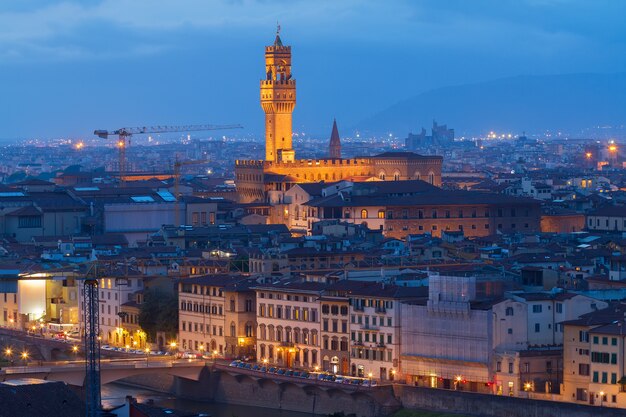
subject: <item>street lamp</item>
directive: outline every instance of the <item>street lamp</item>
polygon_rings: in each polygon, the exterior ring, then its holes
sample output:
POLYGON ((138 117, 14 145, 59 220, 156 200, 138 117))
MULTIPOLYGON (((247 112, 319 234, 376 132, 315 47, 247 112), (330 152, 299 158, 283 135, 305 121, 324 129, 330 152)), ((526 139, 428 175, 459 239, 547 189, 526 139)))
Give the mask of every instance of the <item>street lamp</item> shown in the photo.
POLYGON ((13 353, 11 348, 6 348, 5 353, 9 360, 11 365, 13 365, 13 358, 12 353, 13 353))
POLYGON ((22 351, 21 357, 24 362, 25 367, 27 365, 27 361, 29 356, 28 352, 24 351, 23 353, 22 351))
POLYGON ((79 349, 77 345, 74 345, 72 348, 72 350, 76 357, 78 356, 78 351, 79 349))
POLYGON ((600 391, 600 407, 604 406, 603 405, 603 402, 605 394, 605 392, 604 391, 600 391))
POLYGON ((169 346, 172 352, 172 355, 175 355, 175 350, 177 346, 177 343, 174 341, 172 341, 169 346))
POLYGON ((150 352, 150 348, 148 347, 145 348, 146 358, 146 365, 148 365, 149 358, 150 352))
POLYGON ((373 373, 371 372, 368 373, 369 383, 370 388, 372 385, 372 381, 373 373))
POLYGON ((205 348, 203 344, 200 344, 199 346, 199 350, 202 357, 204 357, 204 352, 205 348))
POLYGON ((458 390, 458 387, 462 380, 462 376, 459 375, 455 377, 455 390, 458 390))
POLYGON ((395 380, 396 371, 397 370, 393 369, 391 371, 391 379, 392 381, 395 380))

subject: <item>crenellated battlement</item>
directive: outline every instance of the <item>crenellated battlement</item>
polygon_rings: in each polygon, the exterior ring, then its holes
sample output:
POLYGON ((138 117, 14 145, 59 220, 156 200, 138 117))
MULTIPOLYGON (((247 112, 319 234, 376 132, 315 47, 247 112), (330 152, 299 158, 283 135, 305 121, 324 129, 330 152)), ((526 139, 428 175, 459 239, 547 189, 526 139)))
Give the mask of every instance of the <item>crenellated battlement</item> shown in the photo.
POLYGON ((334 159, 336 158, 323 158, 321 159, 305 159, 290 161, 265 161, 271 166, 282 167, 286 168, 291 167, 302 167, 325 166, 329 167, 348 166, 369 166, 373 163, 370 158, 334 159))
POLYGON ((283 80, 271 80, 262 79, 260 82, 261 87, 278 86, 291 86, 295 87, 296 85, 296 81, 295 79, 283 80))
POLYGON ((370 167, 373 163, 372 158, 355 158, 347 159, 323 158, 321 159, 305 159, 290 161, 274 161, 252 160, 236 160, 235 163, 237 167, 263 168, 267 169, 276 168, 284 168, 282 169, 305 167, 370 167))
POLYGON ((266 161, 260 160, 236 160, 235 163, 236 166, 245 167, 263 167, 265 162, 266 161))
POLYGON ((265 48, 265 52, 268 53, 277 52, 290 53, 291 51, 291 46, 287 46, 283 45, 284 46, 276 45, 272 45, 270 46, 266 46, 265 48))

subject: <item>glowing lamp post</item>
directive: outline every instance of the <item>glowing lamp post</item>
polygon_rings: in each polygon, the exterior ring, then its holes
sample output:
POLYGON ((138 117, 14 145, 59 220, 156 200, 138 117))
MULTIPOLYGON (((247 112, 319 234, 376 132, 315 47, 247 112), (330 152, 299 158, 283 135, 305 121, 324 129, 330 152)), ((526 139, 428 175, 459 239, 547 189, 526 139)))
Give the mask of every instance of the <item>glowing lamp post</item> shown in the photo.
POLYGON ((23 353, 22 351, 21 357, 24 362, 25 367, 27 364, 28 359, 29 355, 28 352, 24 351, 23 353))
POLYGON ((371 372, 368 373, 369 384, 370 388, 372 385, 372 381, 373 373, 371 372))
POLYGON ((600 391, 600 407, 604 406, 603 405, 603 404, 605 393, 604 391, 600 391))
POLYGON ((13 365, 13 354, 12 349, 8 348, 4 352, 8 359, 11 365, 13 365))
POLYGON ((146 347, 144 351, 145 351, 146 355, 146 367, 148 364, 150 352, 150 348, 148 347, 146 347))
POLYGON ((172 341, 169 346, 172 352, 172 355, 175 355, 175 351, 177 346, 177 343, 174 341, 172 341))

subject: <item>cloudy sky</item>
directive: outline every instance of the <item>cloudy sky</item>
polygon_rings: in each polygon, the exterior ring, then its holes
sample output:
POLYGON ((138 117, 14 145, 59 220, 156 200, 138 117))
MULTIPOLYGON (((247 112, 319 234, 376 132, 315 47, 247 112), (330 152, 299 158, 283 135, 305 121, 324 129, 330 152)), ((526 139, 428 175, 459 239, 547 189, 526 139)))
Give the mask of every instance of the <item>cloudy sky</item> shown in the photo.
POLYGON ((261 132, 263 117, 258 101, 258 81, 263 75, 263 47, 273 41, 277 21, 281 22, 283 42, 292 46, 295 77, 298 81, 298 103, 294 117, 294 128, 313 133, 329 132, 333 117, 347 127, 405 98, 433 88, 523 74, 606 73, 626 71, 626 1, 616 0, 370 0, 65 0, 1 0, 0 11, 0 138, 48 137, 84 137, 97 128, 158 124, 243 123, 247 133, 261 132))

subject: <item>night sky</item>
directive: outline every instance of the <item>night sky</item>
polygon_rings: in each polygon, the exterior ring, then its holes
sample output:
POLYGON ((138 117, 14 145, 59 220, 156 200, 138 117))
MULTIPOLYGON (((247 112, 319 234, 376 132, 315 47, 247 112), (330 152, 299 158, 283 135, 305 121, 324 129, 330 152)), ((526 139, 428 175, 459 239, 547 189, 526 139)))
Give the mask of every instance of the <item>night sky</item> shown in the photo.
POLYGON ((294 130, 328 136, 333 117, 349 126, 403 99, 433 88, 491 80, 507 76, 582 73, 610 73, 626 71, 626 1, 608 0, 379 1, 215 0, 91 0, 81 1, 3 0, 0 4, 0 139, 39 137, 89 137, 94 129, 157 124, 242 123, 247 129, 241 134, 257 134, 262 131, 263 115, 259 103, 258 80, 264 76, 263 47, 273 42, 278 20, 283 42, 292 46, 294 76, 298 83, 298 102, 294 116, 294 130))

